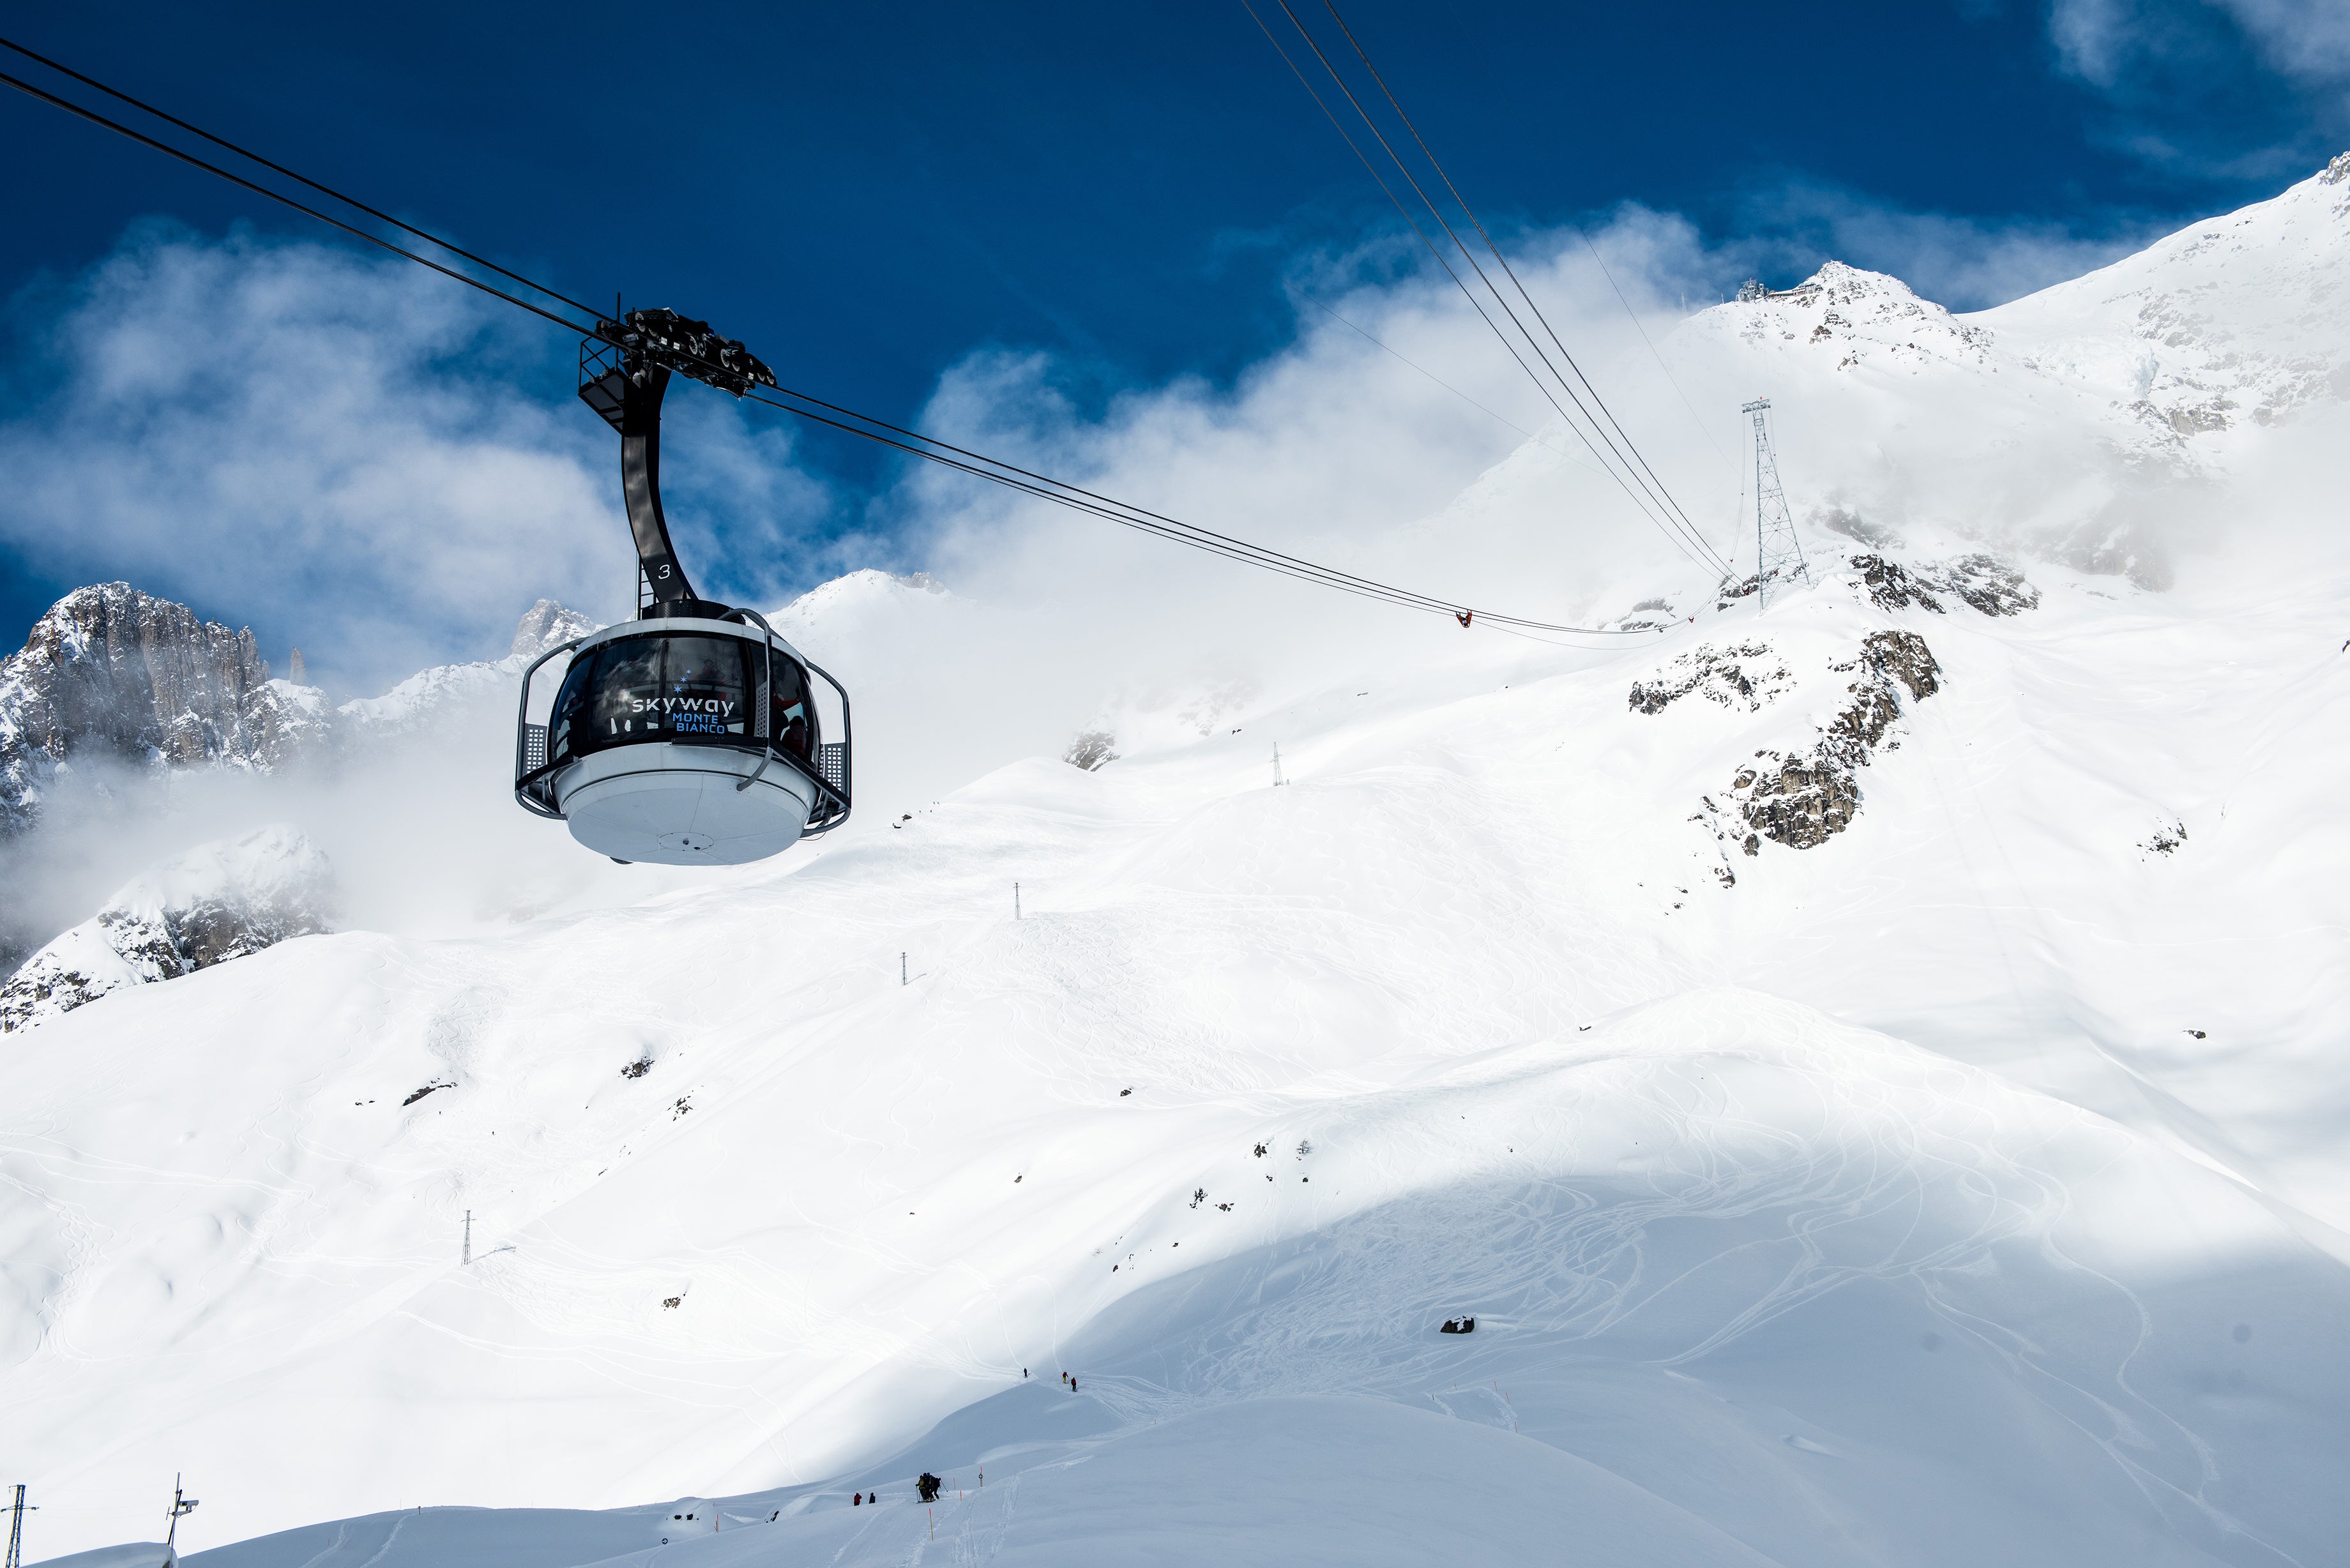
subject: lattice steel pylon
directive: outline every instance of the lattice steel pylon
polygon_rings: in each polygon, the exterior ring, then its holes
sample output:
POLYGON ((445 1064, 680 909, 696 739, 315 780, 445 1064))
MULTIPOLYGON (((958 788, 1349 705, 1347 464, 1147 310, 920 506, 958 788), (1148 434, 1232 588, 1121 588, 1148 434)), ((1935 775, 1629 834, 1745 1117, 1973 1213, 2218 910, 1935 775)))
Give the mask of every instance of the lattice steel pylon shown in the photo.
POLYGON ((1756 471, 1758 561, 1757 596, 1760 608, 1766 609, 1775 593, 1791 580, 1810 587, 1808 570, 1783 492, 1764 415, 1771 406, 1768 400, 1757 400, 1742 406, 1742 411, 1752 417, 1756 471))

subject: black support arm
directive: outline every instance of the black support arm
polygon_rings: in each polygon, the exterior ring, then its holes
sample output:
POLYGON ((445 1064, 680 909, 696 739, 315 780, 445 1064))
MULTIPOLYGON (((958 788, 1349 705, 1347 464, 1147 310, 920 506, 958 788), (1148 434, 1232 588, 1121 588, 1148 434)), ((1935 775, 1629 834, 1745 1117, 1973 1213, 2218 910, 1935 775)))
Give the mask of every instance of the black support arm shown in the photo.
POLYGON ((614 426, 621 437, 623 493, 629 521, 641 566, 655 602, 663 604, 695 597, 670 540, 659 489, 660 406, 671 373, 664 367, 639 359, 632 364, 625 359, 581 386, 579 396, 614 426))
POLYGON ((741 397, 755 387, 775 385, 771 370, 738 341, 720 337, 706 325, 665 309, 630 311, 617 320, 598 321, 596 335, 583 342, 579 396, 621 435, 623 491, 631 534, 655 604, 671 614, 698 612, 699 604, 671 544, 660 495, 660 429, 662 400, 672 374, 682 374, 741 397))

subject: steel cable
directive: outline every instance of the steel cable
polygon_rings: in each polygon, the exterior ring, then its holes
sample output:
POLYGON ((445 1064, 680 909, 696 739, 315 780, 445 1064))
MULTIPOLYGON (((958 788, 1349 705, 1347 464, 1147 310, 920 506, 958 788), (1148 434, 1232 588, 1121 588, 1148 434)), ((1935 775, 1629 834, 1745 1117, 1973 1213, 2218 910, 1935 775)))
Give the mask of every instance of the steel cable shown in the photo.
MULTIPOLYGON (((1640 483, 1639 476, 1614 448, 1597 421, 1585 409, 1574 389, 1551 364, 1540 347, 1539 341, 1525 328, 1499 290, 1492 285, 1481 265, 1408 167, 1331 60, 1285 0, 1276 0, 1289 18, 1308 47, 1312 50, 1328 75, 1385 152, 1413 192, 1461 254, 1510 320, 1552 376, 1592 428, 1591 434, 1586 432, 1552 395, 1549 388, 1518 352, 1517 347, 1492 319, 1466 283, 1440 253, 1439 257, 1448 274, 1477 309, 1504 346, 1534 381, 1538 390, 1560 415, 1561 419, 1602 464, 1603 468, 1651 522, 1666 532, 1669 537, 1673 536, 1675 524, 1669 514, 1660 515, 1653 509, 1656 504, 1654 497, 1643 493, 1645 487, 1636 488, 1640 483), (1594 432, 1598 436, 1600 442, 1607 442, 1610 453, 1603 454, 1592 437, 1594 432), (1613 454, 1617 463, 1623 465, 1624 472, 1620 472, 1607 462, 1607 456, 1613 454)), ((1420 236, 1424 244, 1433 246, 1418 224, 1383 180, 1378 180, 1383 191, 1403 213, 1407 221, 1420 236)), ((1243 0, 1243 5, 1270 37, 1269 29, 1265 29, 1261 18, 1257 18, 1249 0, 1243 0)), ((1351 137, 1347 137, 1351 150, 1355 151, 1359 161, 1364 155, 1353 145, 1351 137)), ((1315 92, 1315 97, 1327 117, 1331 113, 1326 105, 1321 105, 1319 95, 1315 92)), ((1692 556, 1701 565, 1712 565, 1701 558, 1692 556)), ((1692 541, 1702 548, 1702 541, 1692 541)), ((1282 51, 1286 63, 1286 51, 1282 51)), ((1292 68, 1295 74, 1296 68, 1293 62, 1292 68)), ((1684 553, 1690 552, 1684 544, 1684 553)), ((1280 47, 1276 41, 1275 47, 1278 51, 1280 47)))
MULTIPOLYGON (((1325 0, 1326 6, 1372 78, 1452 196, 1479 234, 1489 251, 1557 349, 1594 402, 1607 418, 1610 427, 1614 429, 1675 513, 1692 532, 1698 532, 1694 523, 1679 506, 1649 465, 1580 367, 1514 272, 1487 230, 1470 206, 1417 127, 1340 15, 1333 0, 1325 0)), ((1615 283, 1610 274, 1608 280, 1612 288, 1615 283)), ((1598 255, 1595 247, 1591 247, 1596 260, 1598 255)), ((1604 260, 1600 267, 1606 273, 1604 260)), ((1586 235, 1584 243, 1590 247, 1586 235)))
MULTIPOLYGON (((592 327, 582 327, 578 324, 457 270, 440 264, 287 196, 5 73, 0 73, 0 82, 36 99, 287 206, 348 234, 585 336, 594 336, 592 327)), ((531 283, 530 287, 556 298, 563 297, 531 283)))
MULTIPOLYGON (((1558 414, 1564 426, 1578 438, 1599 463, 1597 471, 1626 490, 1627 495, 1648 520, 1659 527, 1684 556, 1705 570, 1719 570, 1719 565, 1692 550, 1688 543, 1675 535, 1666 520, 1658 516, 1638 493, 1633 491, 1617 471, 1607 465, 1590 439, 1559 403, 1539 375, 1527 362, 1516 345, 1493 319, 1475 293, 1467 285, 1440 249, 1437 247, 1409 211, 1392 190, 1248 0, 1241 0, 1243 5, 1276 52, 1332 126, 1374 182, 1395 207, 1408 226, 1453 282, 1469 303, 1493 333, 1500 343, 1526 374, 1540 394, 1558 414)), ((1539 357, 1539 347, 1529 338, 1529 345, 1535 348, 1539 357)), ((1371 128, 1375 136, 1378 133, 1375 126, 1371 128)), ((1410 177, 1408 171, 1403 171, 1408 181, 1410 177)), ((1344 84, 1342 80, 1339 85, 1344 90, 1344 84)), ((1313 43, 1309 36, 1306 42, 1313 43)), ((1415 193, 1419 193, 1415 184, 1415 193)), ((1537 439, 1529 435, 1530 440, 1537 439)))
MULTIPOLYGON (((1645 495, 1633 490, 1632 484, 1640 484, 1642 493, 1648 491, 1648 485, 1617 449, 1598 421, 1583 404, 1582 399, 1551 362, 1532 332, 1524 327, 1507 299, 1490 279, 1474 255, 1402 159, 1353 89, 1286 0, 1277 0, 1302 38, 1377 141, 1430 216, 1445 233, 1511 323, 1591 427, 1591 433, 1587 433, 1573 421, 1550 395, 1548 388, 1535 378, 1537 387, 1589 449, 1605 465, 1606 460, 1591 439, 1596 433, 1626 472, 1618 475, 1612 467, 1608 472, 1645 512, 1657 498, 1652 493, 1645 495), (1632 483, 1627 483, 1627 474, 1632 483)), ((1669 513, 1660 518, 1651 512, 1651 519, 1669 528, 1672 522, 1669 513)), ((1516 355, 1514 344, 1503 334, 1503 340, 1523 368, 1524 360, 1516 355)), ((1458 286, 1466 290, 1466 284, 1448 265, 1447 269, 1458 286)), ((1483 311, 1481 303, 1479 311, 1499 335, 1500 329, 1483 311)), ((1390 201, 1396 200, 1389 191, 1390 201)))
MULTIPOLYGON (((1652 628, 1593 628, 1544 622, 1491 612, 1330 568, 1157 514, 874 419, 811 398, 806 400, 846 416, 839 420, 754 393, 752 400, 1076 510, 1235 561, 1405 607, 1513 627, 1578 635, 1638 636, 1652 628), (907 438, 904 441, 847 421, 856 420, 907 438), (914 443, 925 443, 972 461, 946 457, 914 443)), ((788 397, 805 397, 787 389, 776 389, 788 397)))
MULTIPOLYGON (((1494 626, 1585 636, 1639 636, 1648 629, 1575 626, 1496 614, 1333 568, 1167 516, 780 386, 775 398, 753 395, 751 400, 1059 505, 1242 564, 1400 607, 1448 615, 1468 626, 1482 619, 1494 626)), ((0 84, 228 182, 579 335, 600 338, 601 314, 578 301, 446 242, 3 37, 0 45, 261 166, 593 317, 587 326, 516 296, 31 83, 0 72, 0 84)), ((712 361, 688 355, 712 370, 723 369, 712 361)))
MULTIPOLYGON (((1419 198, 1430 215, 1445 233, 1507 317, 1551 375, 1591 428, 1588 433, 1569 416, 1556 400, 1518 351, 1517 347, 1494 321, 1459 274, 1440 253, 1439 259, 1457 286, 1477 308, 1481 315, 1512 355, 1534 380, 1538 389, 1592 453, 1594 457, 1601 462, 1603 468, 1626 493, 1656 525, 1681 547, 1685 555, 1690 555, 1692 560, 1711 570, 1726 570, 1725 565, 1717 556, 1701 531, 1696 528, 1662 483, 1633 443, 1587 379, 1565 349, 1564 346, 1514 275, 1492 242, 1490 237, 1464 202, 1460 202, 1459 193, 1432 154, 1429 154, 1430 163, 1435 166, 1440 176, 1443 176, 1447 186, 1484 240, 1525 303, 1552 340, 1562 357, 1567 358, 1570 369, 1574 370, 1575 379, 1607 419, 1607 426, 1602 426, 1599 416, 1595 415, 1584 404, 1583 397, 1552 361, 1533 332, 1525 327, 1497 286, 1493 285, 1474 254, 1454 229, 1439 206, 1420 184, 1400 155, 1378 126, 1377 121, 1312 34, 1286 0, 1276 0, 1291 21, 1302 39, 1314 53, 1334 83, 1354 109, 1367 129, 1379 144, 1406 182, 1419 198), (1615 430, 1616 435, 1612 438, 1608 432, 1609 426, 1615 430), (1617 444, 1619 438, 1624 445, 1620 450, 1617 444), (1603 443, 1607 448, 1604 454, 1601 450, 1603 443), (1608 461, 1611 456, 1615 461, 1612 465, 1608 461), (1592 439, 1595 434, 1599 439, 1596 441, 1592 439)), ((1282 57, 1306 88, 1316 103, 1336 127, 1336 118, 1309 84, 1305 84, 1304 77, 1271 33, 1248 0, 1243 0, 1243 4, 1282 57)), ((1420 231, 1417 223, 1383 179, 1373 170, 1373 177, 1420 238, 1433 251, 1433 245, 1420 231)), ((1351 151, 1369 168, 1368 161, 1342 127, 1338 127, 1341 135, 1347 142, 1351 151)), ((1427 152, 1426 144, 1407 117, 1403 117, 1398 105, 1399 116, 1404 118, 1406 125, 1411 129, 1415 140, 1419 141, 1423 153, 1427 152)), ((1372 74, 1375 79, 1379 79, 1374 68, 1372 74)), ((1393 104, 1393 95, 1388 93, 1389 102, 1393 104)), ((1358 55, 1363 54, 1358 44, 1357 47, 1358 55)), ((1386 90, 1383 79, 1380 83, 1382 90, 1386 90)), ((1364 63, 1368 66, 1367 55, 1364 63)), ((1344 28, 1343 18, 1339 24, 1344 28)), ((1354 41, 1350 33, 1349 41, 1354 41)))
POLYGON ((166 122, 344 203, 386 223, 572 307, 596 315, 597 308, 569 297, 286 167, 5 37, 0 37, 0 46, 166 122))

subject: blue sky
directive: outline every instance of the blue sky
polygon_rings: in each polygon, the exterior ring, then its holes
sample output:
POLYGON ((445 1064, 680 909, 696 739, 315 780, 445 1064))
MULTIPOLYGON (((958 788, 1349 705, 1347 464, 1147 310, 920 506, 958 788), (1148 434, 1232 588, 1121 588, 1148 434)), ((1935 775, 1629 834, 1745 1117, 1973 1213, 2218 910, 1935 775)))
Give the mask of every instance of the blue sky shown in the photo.
MULTIPOLYGON (((900 421, 916 416, 951 369, 991 349, 1041 351, 1073 419, 1185 375, 1225 385, 1296 335, 1296 268, 1392 232, 1393 215, 1236 2, 1226 5, 672 8, 650 26, 641 6, 92 5, 17 16, 19 40, 587 297, 677 306, 746 339, 792 384, 900 421)), ((2338 0, 1933 0, 1759 12, 1749 6, 1417 5, 1354 0, 1351 21, 1487 217, 1520 234, 1638 205, 1686 218, 1709 247, 1696 306, 1750 270, 1785 285, 1829 254, 1896 273, 1955 306, 1984 306, 2076 272, 2182 221, 2274 192, 2349 142, 2350 22, 2338 0)), ((53 439, 81 406, 59 391, 87 371, 57 324, 91 309, 91 271, 161 234, 250 255, 323 238, 298 219, 12 94, 0 103, 0 137, 16 151, 0 271, 11 318, 0 423, 53 439)), ((197 584, 159 543, 69 539, 72 524, 26 511, 0 500, 0 631, 15 636, 60 591, 94 575, 126 576, 233 622, 303 631, 294 595, 359 591, 331 574, 256 580, 251 597, 197 584)), ((590 452, 593 420, 569 406, 568 347, 546 331, 456 332, 400 372, 431 396, 435 365, 462 383, 497 380, 503 419, 544 410, 551 450, 590 452)), ((869 452, 805 439, 788 447, 798 535, 889 529, 868 504, 889 478, 869 452)), ((269 377, 274 360, 216 363, 218 378, 269 377)), ((779 436, 732 434, 746 470, 779 436)))

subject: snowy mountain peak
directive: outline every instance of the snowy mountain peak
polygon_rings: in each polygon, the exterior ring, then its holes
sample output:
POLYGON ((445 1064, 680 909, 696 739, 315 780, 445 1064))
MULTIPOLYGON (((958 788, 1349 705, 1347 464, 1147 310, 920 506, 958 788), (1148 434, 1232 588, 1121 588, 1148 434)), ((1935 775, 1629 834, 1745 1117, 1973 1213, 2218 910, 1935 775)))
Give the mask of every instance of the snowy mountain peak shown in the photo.
POLYGON ((875 568, 862 568, 827 581, 805 592, 776 613, 776 618, 788 617, 802 620, 814 619, 842 606, 899 600, 914 595, 950 596, 948 587, 928 573, 895 574, 875 568))
POLYGON ((789 639, 805 639, 820 627, 832 637, 854 637, 884 626, 902 626, 945 603, 968 607, 941 583, 926 572, 903 575, 866 567, 817 585, 771 614, 770 620, 778 632, 789 639))
POLYGON ((1828 358, 1839 369, 1848 369, 1872 360, 1915 364, 1941 358, 1980 363, 1991 339, 1988 331, 1962 324, 1946 307, 1920 297, 1901 279, 1831 260, 1791 290, 1756 290, 1753 296, 1702 313, 1702 317, 1716 317, 1749 348, 1787 343, 1828 358))
POLYGON ((118 582, 83 587, 62 597, 35 623, 24 649, 0 664, 0 833, 29 827, 56 768, 74 756, 89 753, 138 763, 265 766, 275 761, 270 722, 256 723, 254 703, 271 674, 249 631, 204 621, 190 609, 118 582))
POLYGON ((510 658, 535 658, 547 649, 599 629, 598 622, 554 600, 542 597, 521 618, 510 648, 510 658))
POLYGON ((1791 291, 1773 291, 1769 297, 1795 297, 1808 299, 1816 295, 1839 296, 1850 300, 1882 295, 1912 301, 1918 297, 1900 278, 1831 259, 1822 264, 1813 275, 1791 291))

